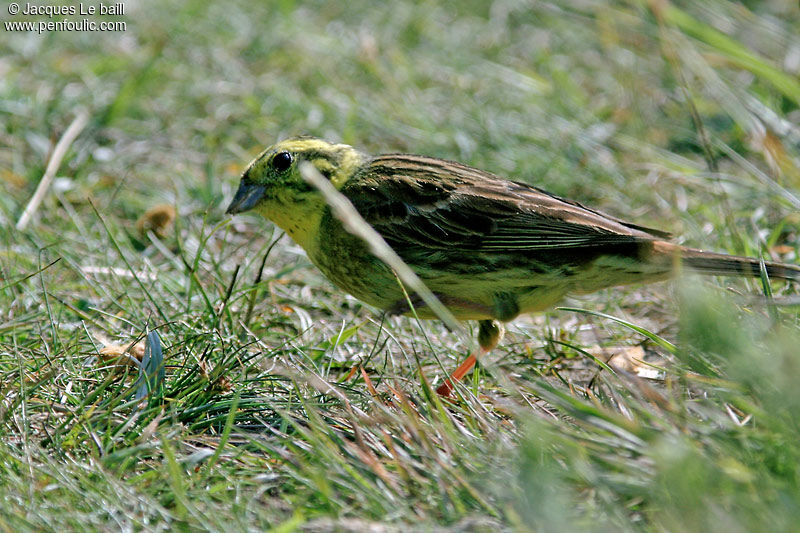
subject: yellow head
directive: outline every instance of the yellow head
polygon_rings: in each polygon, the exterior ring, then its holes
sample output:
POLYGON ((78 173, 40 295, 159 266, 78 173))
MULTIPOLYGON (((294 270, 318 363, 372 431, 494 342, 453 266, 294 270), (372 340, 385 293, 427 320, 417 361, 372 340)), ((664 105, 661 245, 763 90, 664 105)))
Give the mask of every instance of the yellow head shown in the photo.
POLYGON ((255 158, 244 172, 238 189, 225 213, 231 214, 255 210, 281 227, 299 244, 308 250, 313 244, 310 240, 323 212, 325 201, 321 194, 301 177, 299 166, 302 161, 309 162, 339 190, 365 160, 365 156, 348 145, 331 143, 313 137, 297 137, 282 141, 268 148, 255 158))

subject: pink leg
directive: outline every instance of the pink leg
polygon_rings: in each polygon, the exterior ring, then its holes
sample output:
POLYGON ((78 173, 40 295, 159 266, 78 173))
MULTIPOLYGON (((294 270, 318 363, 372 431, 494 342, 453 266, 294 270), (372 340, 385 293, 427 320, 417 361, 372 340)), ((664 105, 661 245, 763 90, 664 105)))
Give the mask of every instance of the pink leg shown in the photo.
MULTIPOLYGON (((496 346, 503 336, 504 330, 502 326, 498 321, 490 320, 480 320, 479 327, 478 339, 480 355, 483 356, 487 354, 496 346)), ((449 397, 455 387, 455 383, 460 381, 475 365, 478 360, 474 352, 467 357, 442 385, 437 388, 437 393, 443 397, 449 397)))

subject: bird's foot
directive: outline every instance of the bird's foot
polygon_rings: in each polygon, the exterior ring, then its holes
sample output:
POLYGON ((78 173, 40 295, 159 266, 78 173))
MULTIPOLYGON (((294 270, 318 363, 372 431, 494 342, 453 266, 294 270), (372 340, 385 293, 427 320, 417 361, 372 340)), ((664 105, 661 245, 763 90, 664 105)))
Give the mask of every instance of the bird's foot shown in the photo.
POLYGON ((455 383, 459 382, 475 365, 477 361, 476 352, 480 352, 481 357, 487 355, 499 342, 502 338, 504 333, 504 328, 502 324, 495 320, 480 320, 479 324, 478 341, 480 348, 469 355, 450 376, 444 383, 437 388, 437 393, 443 397, 449 397, 452 393, 455 387, 455 383))

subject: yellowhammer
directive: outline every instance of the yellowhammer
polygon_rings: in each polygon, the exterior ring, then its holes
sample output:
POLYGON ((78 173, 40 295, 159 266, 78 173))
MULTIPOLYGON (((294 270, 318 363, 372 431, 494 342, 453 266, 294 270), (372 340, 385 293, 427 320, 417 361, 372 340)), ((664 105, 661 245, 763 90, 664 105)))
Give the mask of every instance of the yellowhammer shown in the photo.
MULTIPOLYGON (((629 223, 523 183, 506 180, 488 172, 453 162, 424 156, 400 154, 368 156, 347 145, 330 143, 316 138, 300 137, 284 140, 265 150, 247 167, 227 212, 233 214, 253 209, 280 226, 307 252, 309 258, 334 284, 363 301, 394 314, 410 312, 404 292, 391 269, 373 255, 361 239, 347 232, 331 211, 323 195, 303 179, 297 165, 306 160, 331 182, 458 319, 480 320, 478 340, 482 351, 491 350, 502 337, 502 324, 521 314, 546 309, 571 293, 589 293, 609 286, 662 280, 674 274, 678 263, 695 272, 713 275, 760 276, 760 260, 695 250, 666 242, 667 233, 629 223)), ((800 266, 764 262, 769 277, 800 280, 800 266)), ((438 390, 446 396, 476 362, 472 354, 438 390)), ((430 311, 414 302, 416 313, 423 318, 434 318, 430 311)))

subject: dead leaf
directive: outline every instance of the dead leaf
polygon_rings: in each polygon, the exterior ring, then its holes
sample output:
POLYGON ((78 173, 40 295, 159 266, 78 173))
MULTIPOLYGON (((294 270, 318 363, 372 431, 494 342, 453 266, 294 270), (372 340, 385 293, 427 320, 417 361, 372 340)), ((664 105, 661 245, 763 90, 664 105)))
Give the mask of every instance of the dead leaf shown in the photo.
POLYGON ((174 207, 168 204, 158 204, 147 210, 137 221, 136 226, 139 233, 142 237, 146 236, 148 231, 152 231, 160 240, 166 236, 176 217, 176 211, 174 207))
POLYGON ((109 344, 100 349, 98 353, 99 359, 103 364, 121 367, 127 366, 138 367, 144 356, 144 342, 140 341, 137 343, 127 345, 115 344, 109 344))
POLYGON ((625 371, 633 374, 641 378, 650 379, 663 379, 663 371, 654 365, 644 361, 645 357, 645 352, 643 348, 638 346, 620 346, 600 348, 596 348, 589 351, 599 359, 604 361, 613 368, 625 371))

